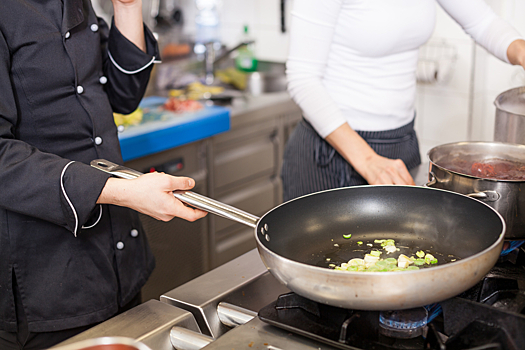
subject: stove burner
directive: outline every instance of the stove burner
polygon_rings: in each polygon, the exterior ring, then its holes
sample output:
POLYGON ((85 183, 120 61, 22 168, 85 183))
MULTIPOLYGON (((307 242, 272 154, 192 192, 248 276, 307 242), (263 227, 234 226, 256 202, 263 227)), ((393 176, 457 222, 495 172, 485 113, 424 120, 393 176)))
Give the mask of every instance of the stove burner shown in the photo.
POLYGON ((380 312, 379 317, 380 333, 386 336, 397 338, 414 338, 423 335, 424 328, 427 323, 428 313, 427 308, 422 307, 412 309, 391 311, 384 311, 380 312))
POLYGON ((496 265, 477 285, 458 296, 426 307, 407 311, 389 311, 385 312, 342 309, 315 302, 292 293, 282 295, 274 302, 259 310, 259 318, 267 323, 341 349, 356 350, 520 350, 525 348, 525 244, 506 255, 501 257, 496 265))

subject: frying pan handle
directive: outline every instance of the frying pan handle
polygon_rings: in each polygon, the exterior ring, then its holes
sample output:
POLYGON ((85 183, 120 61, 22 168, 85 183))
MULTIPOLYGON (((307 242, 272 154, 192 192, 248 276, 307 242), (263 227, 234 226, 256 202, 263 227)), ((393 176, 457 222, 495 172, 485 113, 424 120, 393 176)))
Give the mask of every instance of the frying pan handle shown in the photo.
MULTIPOLYGON (((256 227, 259 219, 258 217, 234 207, 223 203, 202 195, 189 191, 174 191, 174 196, 178 199, 196 208, 228 219, 233 220, 254 228, 256 227)), ((96 159, 90 163, 92 167, 110 174, 114 176, 126 179, 134 179, 144 174, 124 166, 119 165, 103 159, 96 159)))

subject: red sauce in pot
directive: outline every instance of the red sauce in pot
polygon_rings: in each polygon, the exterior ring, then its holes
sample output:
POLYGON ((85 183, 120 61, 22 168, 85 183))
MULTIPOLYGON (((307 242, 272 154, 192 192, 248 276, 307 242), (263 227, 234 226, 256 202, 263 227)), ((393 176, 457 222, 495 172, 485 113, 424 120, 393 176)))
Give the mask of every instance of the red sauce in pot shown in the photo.
POLYGON ((470 175, 482 178, 501 180, 525 180, 525 164, 513 161, 495 158, 481 162, 470 162, 460 158, 456 158, 447 163, 445 162, 437 164, 449 170, 463 174, 470 175))

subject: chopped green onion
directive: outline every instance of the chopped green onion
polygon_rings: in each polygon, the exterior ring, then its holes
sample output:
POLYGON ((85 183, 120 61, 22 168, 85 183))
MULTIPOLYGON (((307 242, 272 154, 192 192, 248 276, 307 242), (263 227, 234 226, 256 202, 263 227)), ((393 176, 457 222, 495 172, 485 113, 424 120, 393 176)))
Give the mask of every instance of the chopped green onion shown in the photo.
POLYGON ((358 245, 362 245, 364 243, 362 241, 358 241, 357 243, 358 245))
POLYGON ((408 271, 409 270, 419 270, 419 267, 415 266, 409 266, 405 269, 408 271))
POLYGON ((416 251, 416 256, 420 258, 423 258, 425 255, 426 254, 422 251, 418 251, 417 253, 416 251))
POLYGON ((387 240, 383 240, 385 241, 381 243, 382 248, 383 247, 388 246, 395 246, 395 241, 393 239, 389 239, 387 240))
POLYGON ((374 250, 370 252, 370 256, 371 255, 375 257, 380 257, 380 256, 382 252, 380 251, 374 250))
POLYGON ((416 259, 414 262, 414 264, 420 266, 425 264, 425 260, 423 259, 416 259))
POLYGON ((353 258, 355 259, 352 259, 347 263, 351 266, 356 266, 365 265, 365 261, 363 259, 357 258, 353 258))
POLYGON ((343 238, 347 239, 351 238, 352 235, 350 234, 345 234, 344 233, 343 238))
POLYGON ((397 260, 394 258, 388 258, 384 260, 389 264, 392 264, 397 265, 397 260))
POLYGON ((438 263, 438 259, 434 258, 433 261, 432 259, 430 263, 433 264, 437 264, 438 263))
POLYGON ((431 264, 431 262, 434 258, 435 259, 433 255, 429 254, 427 254, 425 255, 425 259, 424 259, 426 264, 431 264))
POLYGON ((375 263, 376 266, 380 268, 385 268, 389 265, 388 264, 386 261, 382 260, 381 260, 375 263))

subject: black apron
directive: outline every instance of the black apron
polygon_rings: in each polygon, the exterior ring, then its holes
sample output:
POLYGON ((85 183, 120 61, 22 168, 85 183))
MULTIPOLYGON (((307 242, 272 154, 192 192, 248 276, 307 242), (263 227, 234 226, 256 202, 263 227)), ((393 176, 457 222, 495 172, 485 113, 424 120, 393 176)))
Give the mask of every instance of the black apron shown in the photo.
MULTIPOLYGON (((281 176, 283 184, 283 197, 284 201, 315 192, 329 189, 367 184, 366 180, 326 141, 316 132, 308 121, 303 118, 292 133, 285 148, 281 176)), ((403 160, 409 170, 421 164, 420 154, 418 142, 414 127, 414 120, 408 124, 399 128, 390 130, 373 132, 369 131, 356 131, 360 136, 367 142, 376 153, 384 157, 403 160)))

